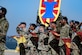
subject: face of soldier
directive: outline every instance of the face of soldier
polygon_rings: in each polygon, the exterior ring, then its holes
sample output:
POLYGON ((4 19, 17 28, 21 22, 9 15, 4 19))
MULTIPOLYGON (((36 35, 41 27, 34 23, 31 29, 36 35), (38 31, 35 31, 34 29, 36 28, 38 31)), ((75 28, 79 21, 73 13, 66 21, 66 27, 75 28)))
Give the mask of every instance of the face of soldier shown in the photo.
POLYGON ((63 19, 61 21, 62 26, 63 25, 67 22, 63 19))
POLYGON ((72 29, 75 33, 77 30, 76 28, 72 28, 72 29))
POLYGON ((39 28, 39 32, 44 32, 44 27, 40 26, 39 28))
POLYGON ((52 23, 51 22, 50 26, 52 29, 56 28, 56 24, 52 23))
POLYGON ((75 23, 75 26, 78 26, 80 24, 75 23))
POLYGON ((72 22, 71 21, 69 25, 72 26, 75 24, 72 22))
POLYGON ((31 25, 29 29, 32 30, 34 30, 34 27, 31 25))
POLYGON ((62 22, 65 23, 67 22, 63 19, 62 22))
POLYGON ((21 24, 20 27, 22 28, 26 28, 26 25, 25 24, 21 24))

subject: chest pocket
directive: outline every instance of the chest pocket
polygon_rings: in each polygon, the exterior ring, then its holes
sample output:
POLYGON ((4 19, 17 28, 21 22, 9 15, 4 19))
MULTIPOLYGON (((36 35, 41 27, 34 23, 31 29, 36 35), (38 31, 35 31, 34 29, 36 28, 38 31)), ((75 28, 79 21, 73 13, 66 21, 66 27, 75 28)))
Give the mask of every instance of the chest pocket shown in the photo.
POLYGON ((66 32, 66 28, 64 27, 62 27, 61 33, 65 34, 66 32))

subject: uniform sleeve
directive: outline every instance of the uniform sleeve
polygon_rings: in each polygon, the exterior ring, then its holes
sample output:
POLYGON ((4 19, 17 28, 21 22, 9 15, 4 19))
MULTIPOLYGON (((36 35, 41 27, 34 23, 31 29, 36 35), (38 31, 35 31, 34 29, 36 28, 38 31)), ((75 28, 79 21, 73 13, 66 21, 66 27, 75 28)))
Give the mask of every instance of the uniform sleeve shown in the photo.
POLYGON ((9 25, 8 21, 4 21, 2 24, 1 29, 2 27, 0 34, 0 36, 5 36, 7 33, 9 26, 9 25))

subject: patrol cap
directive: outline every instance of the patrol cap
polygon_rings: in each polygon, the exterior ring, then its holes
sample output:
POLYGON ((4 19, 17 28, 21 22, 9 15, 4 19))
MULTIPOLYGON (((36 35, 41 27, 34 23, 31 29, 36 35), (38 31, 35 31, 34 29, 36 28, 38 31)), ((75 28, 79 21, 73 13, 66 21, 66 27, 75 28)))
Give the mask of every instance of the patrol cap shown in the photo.
POLYGON ((36 24, 32 24, 34 23, 30 24, 31 27, 32 25, 35 29, 37 27, 36 24))
POLYGON ((1 9, 3 13, 4 11, 4 16, 7 12, 6 8, 5 8, 1 6, 0 7, 0 11, 1 9))

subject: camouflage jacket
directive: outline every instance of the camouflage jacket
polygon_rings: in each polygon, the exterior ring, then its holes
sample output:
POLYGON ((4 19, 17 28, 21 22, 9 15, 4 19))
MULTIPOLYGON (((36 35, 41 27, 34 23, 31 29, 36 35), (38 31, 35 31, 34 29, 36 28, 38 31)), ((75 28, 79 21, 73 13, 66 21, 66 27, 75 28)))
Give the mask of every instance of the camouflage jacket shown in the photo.
POLYGON ((39 36, 38 47, 39 50, 48 50, 47 46, 45 44, 45 38, 49 38, 48 37, 46 34, 42 33, 40 33, 39 36))
POLYGON ((0 19, 0 41, 3 41, 5 38, 8 30, 9 24, 5 17, 1 18, 0 19))
POLYGON ((63 26, 62 27, 60 31, 60 38, 64 38, 67 37, 68 39, 69 35, 69 30, 70 28, 68 24, 67 24, 63 26))

